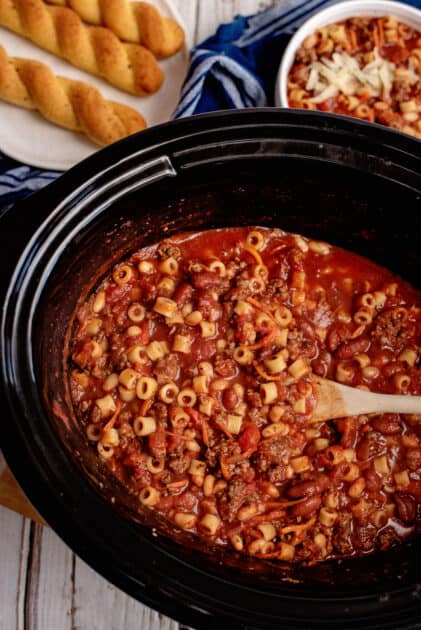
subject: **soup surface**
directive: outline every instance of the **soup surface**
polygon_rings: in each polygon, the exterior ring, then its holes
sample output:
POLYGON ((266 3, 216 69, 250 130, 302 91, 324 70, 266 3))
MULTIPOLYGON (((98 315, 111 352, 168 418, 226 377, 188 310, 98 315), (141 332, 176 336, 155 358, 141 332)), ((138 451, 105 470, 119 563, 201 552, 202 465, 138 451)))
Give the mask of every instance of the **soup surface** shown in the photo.
POLYGON ((373 122, 377 122, 421 138, 421 33, 390 16, 376 18, 353 18, 321 28, 307 38, 298 51, 288 77, 288 100, 290 106, 345 114, 373 122))
POLYGON ((99 458, 140 503, 160 513, 177 527, 195 533, 211 544, 222 545, 253 556, 306 563, 382 550, 416 535, 421 522, 421 416, 390 414, 350 417, 314 424, 310 418, 317 403, 312 386, 312 374, 375 392, 421 394, 420 343, 421 331, 420 294, 399 278, 366 259, 336 247, 275 229, 255 228, 232 228, 176 236, 135 252, 125 261, 117 265, 79 308, 71 342, 70 385, 76 416, 99 458))

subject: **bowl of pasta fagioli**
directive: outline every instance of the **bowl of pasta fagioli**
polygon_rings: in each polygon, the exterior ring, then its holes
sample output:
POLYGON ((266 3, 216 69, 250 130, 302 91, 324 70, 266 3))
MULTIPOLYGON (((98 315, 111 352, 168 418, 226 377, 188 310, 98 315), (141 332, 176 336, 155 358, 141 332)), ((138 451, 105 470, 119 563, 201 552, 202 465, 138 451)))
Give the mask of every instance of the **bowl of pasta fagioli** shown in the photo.
POLYGON ((314 110, 350 116, 367 121, 384 125, 421 139, 421 11, 414 7, 388 0, 348 0, 329 7, 313 16, 300 27, 287 46, 279 68, 275 91, 275 102, 278 106, 314 110))

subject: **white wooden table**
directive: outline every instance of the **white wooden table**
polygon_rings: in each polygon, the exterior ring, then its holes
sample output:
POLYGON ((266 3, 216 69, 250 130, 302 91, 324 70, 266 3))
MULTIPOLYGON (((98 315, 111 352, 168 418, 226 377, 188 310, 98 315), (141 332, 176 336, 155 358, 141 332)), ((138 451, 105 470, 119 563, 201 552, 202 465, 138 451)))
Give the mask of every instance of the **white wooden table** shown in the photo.
MULTIPOLYGON (((113 586, 86 565, 48 528, 34 523, 0 506, 0 630, 181 630, 181 625, 137 602, 113 586)), ((180 12, 195 44, 214 32, 219 24, 230 21, 236 14, 250 14, 284 0, 174 0, 180 12)))

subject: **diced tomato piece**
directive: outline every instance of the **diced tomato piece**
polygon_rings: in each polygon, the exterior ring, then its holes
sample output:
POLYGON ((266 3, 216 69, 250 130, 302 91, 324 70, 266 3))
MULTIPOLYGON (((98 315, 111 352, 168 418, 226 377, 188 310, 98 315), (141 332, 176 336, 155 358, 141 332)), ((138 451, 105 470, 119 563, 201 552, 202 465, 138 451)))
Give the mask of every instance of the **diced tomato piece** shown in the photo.
POLYGON ((148 436, 148 445, 151 452, 154 457, 158 458, 165 457, 166 451, 166 437, 165 432, 161 431, 157 431, 152 433, 148 436))

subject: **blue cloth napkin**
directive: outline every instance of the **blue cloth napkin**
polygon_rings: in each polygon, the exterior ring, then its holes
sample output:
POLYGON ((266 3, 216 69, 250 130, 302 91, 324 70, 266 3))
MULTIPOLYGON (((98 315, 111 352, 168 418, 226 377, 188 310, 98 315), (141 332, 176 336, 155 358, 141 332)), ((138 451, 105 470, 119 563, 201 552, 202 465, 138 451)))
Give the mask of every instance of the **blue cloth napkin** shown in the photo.
MULTIPOLYGON (((328 5, 334 4, 339 0, 285 0, 282 4, 248 17, 238 16, 231 23, 220 26, 215 34, 194 48, 191 52, 189 69, 174 117, 183 117, 205 112, 226 109, 269 106, 274 105, 274 90, 277 71, 283 51, 292 33, 310 16, 328 5)), ((47 171, 26 166, 8 158, 0 153, 0 210, 32 192, 41 188, 61 174, 57 171, 47 171)), ((421 9, 421 0, 404 0, 408 4, 421 9)))

